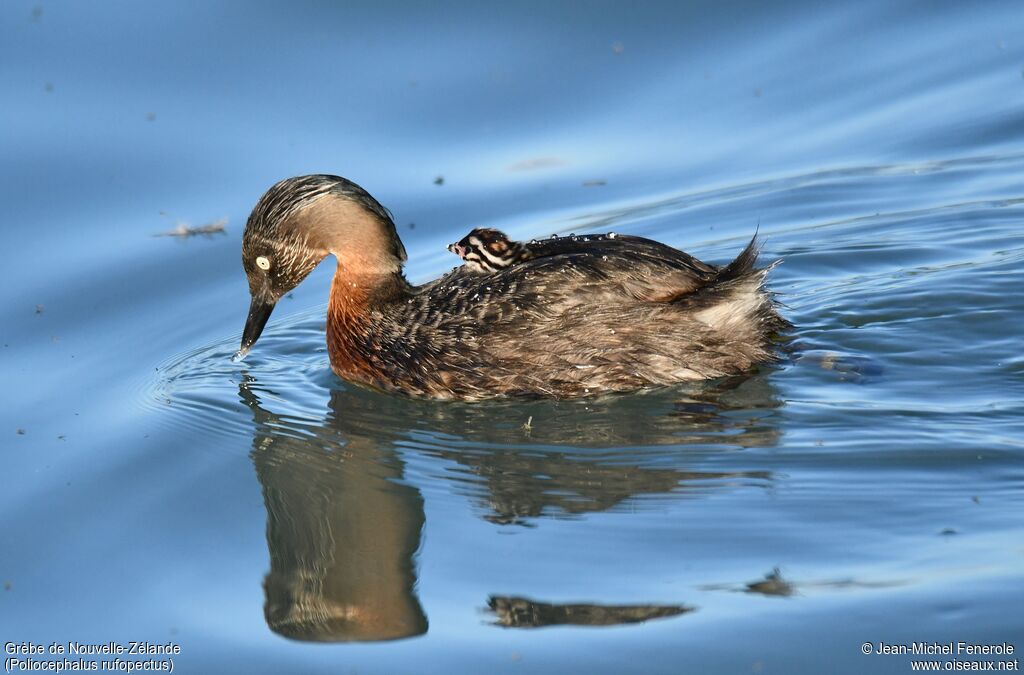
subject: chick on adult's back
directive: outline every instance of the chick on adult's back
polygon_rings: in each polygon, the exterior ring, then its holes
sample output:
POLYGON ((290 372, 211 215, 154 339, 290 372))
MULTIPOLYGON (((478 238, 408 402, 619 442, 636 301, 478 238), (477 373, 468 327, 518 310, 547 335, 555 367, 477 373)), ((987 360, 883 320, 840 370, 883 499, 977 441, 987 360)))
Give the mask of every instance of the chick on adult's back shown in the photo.
POLYGON ((299 283, 322 258, 333 253, 338 260, 328 308, 327 343, 333 370, 346 380, 416 396, 469 400, 505 396, 575 397, 630 390, 741 373, 775 358, 773 336, 788 326, 763 288, 766 269, 756 270, 757 249, 754 240, 731 264, 719 269, 671 247, 640 237, 601 235, 559 239, 533 257, 485 275, 460 267, 435 281, 418 287, 408 284, 401 270, 406 256, 389 213, 361 187, 337 176, 315 175, 282 180, 261 197, 248 221, 243 243, 243 259, 253 298, 240 352, 243 356, 257 339, 278 298, 299 283))

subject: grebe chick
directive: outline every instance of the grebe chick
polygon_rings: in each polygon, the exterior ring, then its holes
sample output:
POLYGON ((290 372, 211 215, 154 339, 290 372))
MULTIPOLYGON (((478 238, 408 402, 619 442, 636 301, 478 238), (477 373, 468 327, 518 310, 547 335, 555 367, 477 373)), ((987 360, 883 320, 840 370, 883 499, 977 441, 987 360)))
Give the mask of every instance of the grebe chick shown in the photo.
POLYGON ((389 212, 359 185, 338 176, 314 175, 286 179, 272 186, 258 201, 246 223, 241 257, 249 283, 251 302, 237 358, 243 357, 258 339, 277 301, 302 281, 323 258, 333 254, 337 261, 327 312, 327 344, 332 370, 346 381, 412 396, 466 400, 513 396, 566 398, 599 395, 742 373, 776 358, 775 335, 789 327, 762 286, 768 269, 756 269, 757 248, 754 239, 727 267, 713 267, 669 246, 643 238, 611 235, 565 238, 538 243, 548 254, 535 256, 486 275, 462 267, 422 286, 412 286, 403 275, 406 253, 389 212))
POLYGON ((488 228, 476 228, 457 243, 449 244, 448 250, 462 257, 468 270, 473 272, 486 273, 494 272, 524 261, 536 258, 584 252, 595 254, 609 247, 614 248, 622 242, 630 242, 634 247, 645 248, 668 256, 689 267, 692 274, 700 280, 708 281, 720 271, 717 266, 705 264, 693 257, 660 243, 638 237, 613 233, 603 234, 558 236, 557 234, 545 239, 534 239, 528 243, 515 241, 499 230, 488 228), (603 243, 617 238, 619 244, 607 244, 603 243))
POLYGON ((448 245, 448 250, 462 258, 466 267, 469 271, 480 273, 490 273, 534 257, 524 244, 511 240, 503 232, 490 228, 475 228, 466 236, 457 242, 448 245))

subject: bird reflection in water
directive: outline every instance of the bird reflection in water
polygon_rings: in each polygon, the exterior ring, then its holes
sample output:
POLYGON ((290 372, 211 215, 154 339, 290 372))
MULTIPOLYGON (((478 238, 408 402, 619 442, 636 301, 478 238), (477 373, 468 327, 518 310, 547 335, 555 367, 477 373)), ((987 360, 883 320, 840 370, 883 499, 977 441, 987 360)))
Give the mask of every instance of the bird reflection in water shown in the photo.
POLYGON ((293 639, 324 642, 392 640, 426 633, 428 623, 414 591, 416 579, 414 561, 424 522, 423 500, 418 490, 400 482, 403 464, 391 449, 368 443, 364 437, 340 438, 326 428, 313 436, 299 435, 294 425, 262 408, 250 386, 242 384, 239 394, 255 415, 256 429, 252 454, 267 510, 267 537, 271 568, 264 581, 266 622, 272 631, 293 639))
POLYGON ((496 615, 496 624, 504 627, 531 628, 559 625, 594 626, 605 626, 638 623, 653 619, 676 616, 696 609, 682 605, 603 605, 590 603, 578 604, 556 604, 539 602, 519 597, 491 596, 488 601, 489 610, 496 615))
MULTIPOLYGON (((425 518, 420 490, 404 481, 402 453, 417 452, 457 462, 469 476, 472 493, 489 509, 483 516, 496 524, 523 523, 543 517, 607 510, 635 496, 683 497, 739 483, 769 484, 772 476, 765 472, 694 472, 678 467, 691 453, 775 443, 780 435, 773 418, 779 402, 763 377, 700 386, 691 396, 675 392, 617 397, 601 401, 464 404, 423 402, 351 388, 332 391, 326 420, 312 420, 269 412, 260 401, 274 396, 248 375, 239 387, 239 396, 254 416, 253 459, 266 504, 270 570, 264 579, 265 618, 272 631, 291 639, 326 642, 391 640, 425 634, 429 622, 416 594, 416 559, 425 518), (530 416, 535 420, 528 431, 521 424, 530 416)), ((502 625, 609 625, 679 615, 692 609, 680 604, 603 605, 596 603, 563 605, 495 595, 488 601, 502 625)))

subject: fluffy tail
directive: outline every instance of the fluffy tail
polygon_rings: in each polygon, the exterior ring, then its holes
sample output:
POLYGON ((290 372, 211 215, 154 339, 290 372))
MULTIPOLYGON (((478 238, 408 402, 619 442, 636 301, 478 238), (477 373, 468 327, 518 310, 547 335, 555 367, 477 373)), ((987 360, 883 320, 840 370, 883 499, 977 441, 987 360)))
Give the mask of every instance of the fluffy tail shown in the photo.
POLYGON ((760 250, 756 232, 748 245, 731 263, 720 269, 713 280, 698 293, 704 307, 697 316, 703 320, 722 329, 734 325, 753 329, 752 337, 762 341, 769 333, 784 333, 793 326, 777 312, 777 305, 772 294, 763 289, 765 277, 781 260, 777 260, 762 268, 755 267, 760 250))
POLYGON ((760 247, 757 240, 756 232, 744 250, 730 263, 726 266, 718 271, 712 283, 721 283, 730 281, 741 278, 750 274, 755 271, 755 265, 760 251, 760 247))

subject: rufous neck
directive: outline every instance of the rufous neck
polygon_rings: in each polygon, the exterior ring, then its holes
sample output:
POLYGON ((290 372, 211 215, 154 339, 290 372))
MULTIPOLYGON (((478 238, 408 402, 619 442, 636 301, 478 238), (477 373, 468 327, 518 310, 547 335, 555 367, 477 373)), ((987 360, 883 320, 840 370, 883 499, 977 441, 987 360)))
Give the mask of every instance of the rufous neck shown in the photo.
POLYGON ((366 325, 374 319, 373 314, 390 303, 395 302, 408 293, 409 286, 399 269, 387 271, 361 264, 358 258, 339 258, 331 288, 328 309, 328 340, 338 345, 349 342, 349 334, 363 334, 366 325))

